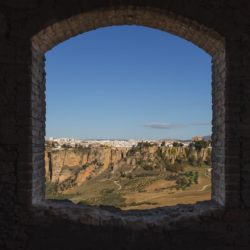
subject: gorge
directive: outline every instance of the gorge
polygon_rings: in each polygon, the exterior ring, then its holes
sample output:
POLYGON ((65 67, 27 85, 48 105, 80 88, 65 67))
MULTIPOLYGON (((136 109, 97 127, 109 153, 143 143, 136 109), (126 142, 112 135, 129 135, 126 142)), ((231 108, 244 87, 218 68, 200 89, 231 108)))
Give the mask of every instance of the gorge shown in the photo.
POLYGON ((129 148, 125 147, 114 147, 100 144, 88 146, 77 145, 72 147, 66 144, 59 148, 52 144, 47 143, 45 155, 46 189, 46 199, 67 199, 77 204, 92 205, 99 205, 112 206, 124 209, 143 209, 180 203, 194 203, 199 200, 210 199, 210 190, 211 186, 210 173, 211 169, 210 166, 211 148, 208 143, 204 141, 199 142, 193 142, 186 146, 181 143, 174 142, 172 146, 167 146, 163 143, 161 144, 145 142, 141 142, 129 148))

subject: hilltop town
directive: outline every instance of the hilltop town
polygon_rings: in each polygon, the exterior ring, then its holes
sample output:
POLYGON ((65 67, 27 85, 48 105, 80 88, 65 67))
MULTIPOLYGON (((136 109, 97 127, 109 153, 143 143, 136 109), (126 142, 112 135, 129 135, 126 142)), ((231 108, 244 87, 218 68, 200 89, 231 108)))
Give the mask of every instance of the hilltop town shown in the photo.
POLYGON ((130 148, 137 145, 137 144, 141 142, 145 142, 160 146, 164 144, 166 146, 172 147, 175 142, 180 143, 185 147, 186 147, 193 141, 199 141, 203 140, 208 141, 210 140, 210 136, 195 136, 191 138, 193 139, 185 140, 172 139, 152 140, 134 140, 136 139, 122 140, 117 139, 112 140, 104 139, 94 140, 90 140, 70 138, 57 138, 51 137, 46 140, 46 145, 53 145, 54 148, 57 149, 68 147, 75 147, 80 146, 84 147, 93 146, 103 145, 115 148, 130 148))

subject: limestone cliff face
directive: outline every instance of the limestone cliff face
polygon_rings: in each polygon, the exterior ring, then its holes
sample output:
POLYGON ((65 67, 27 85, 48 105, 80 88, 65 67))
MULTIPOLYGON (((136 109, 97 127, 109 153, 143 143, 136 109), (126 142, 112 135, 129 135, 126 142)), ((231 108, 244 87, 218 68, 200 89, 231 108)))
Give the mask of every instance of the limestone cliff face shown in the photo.
POLYGON ((96 146, 98 147, 78 148, 73 148, 55 149, 47 148, 45 154, 45 171, 47 180, 53 183, 62 183, 70 179, 73 185, 80 185, 89 178, 94 177, 103 172, 112 164, 116 164, 126 155, 127 149, 125 148, 114 149, 114 148, 103 146, 96 146))
POLYGON ((144 174, 145 171, 149 173, 153 171, 154 172, 168 171, 173 172, 177 172, 181 170, 181 166, 185 164, 196 165, 205 164, 210 165, 211 149, 207 147, 198 150, 193 147, 169 147, 154 145, 140 145, 134 147, 129 150, 124 158, 120 160, 118 164, 114 165, 113 174, 120 175, 124 176, 129 175, 131 176, 144 174))
POLYGON ((80 147, 59 149, 47 148, 45 154, 45 162, 46 178, 47 182, 56 184, 58 193, 71 188, 82 184, 86 181, 99 175, 105 172, 110 177, 115 176, 132 177, 136 175, 147 174, 154 172, 168 171, 173 172, 181 171, 179 167, 184 163, 187 163, 192 165, 204 163, 209 164, 211 151, 208 147, 197 150, 192 147, 169 147, 153 145, 148 145, 142 143, 129 149, 125 148, 114 148, 106 146, 93 146, 84 148, 80 147))

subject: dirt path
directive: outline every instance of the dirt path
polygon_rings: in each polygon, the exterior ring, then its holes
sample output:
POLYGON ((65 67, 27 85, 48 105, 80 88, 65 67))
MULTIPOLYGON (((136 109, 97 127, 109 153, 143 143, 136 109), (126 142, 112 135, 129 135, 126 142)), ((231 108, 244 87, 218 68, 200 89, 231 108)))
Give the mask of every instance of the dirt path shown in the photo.
POLYGON ((118 189, 118 191, 121 190, 122 186, 120 185, 118 181, 114 181, 114 182, 118 187, 117 191, 118 189))
POLYGON ((200 190, 197 190, 200 192, 204 191, 207 187, 211 185, 212 184, 206 184, 208 185, 204 185, 200 190))

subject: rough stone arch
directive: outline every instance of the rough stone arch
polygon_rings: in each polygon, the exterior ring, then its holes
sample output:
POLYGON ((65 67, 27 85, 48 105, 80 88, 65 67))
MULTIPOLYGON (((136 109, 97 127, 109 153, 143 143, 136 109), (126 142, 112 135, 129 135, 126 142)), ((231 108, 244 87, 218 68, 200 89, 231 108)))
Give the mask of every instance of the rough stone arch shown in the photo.
POLYGON ((0 0, 0 85, 0 191, 0 249, 26 249, 30 250, 71 249, 151 249, 244 249, 249 250, 250 242, 250 107, 250 2, 245 0, 71 0, 0 0), (196 44, 212 55, 213 90, 213 199, 221 204, 210 202, 202 202, 195 205, 187 205, 153 209, 146 211, 130 211, 122 212, 94 207, 78 206, 63 202, 43 201, 44 170, 45 92, 44 52, 61 41, 86 30, 114 24, 107 13, 117 19, 116 24, 135 24, 143 13, 151 16, 141 18, 140 25, 153 26, 159 29, 166 28, 165 20, 170 19, 167 32, 174 33, 173 27, 179 27, 176 34, 196 44), (88 17, 82 20, 85 28, 77 26, 77 15, 88 17), (211 45, 212 51, 207 47, 206 42, 211 45), (68 27, 75 21, 76 26, 68 27), (207 38, 199 42, 202 36, 207 38), (222 46, 215 46, 218 41, 222 46))
POLYGON ((107 8, 90 11, 68 18, 67 19, 53 24, 43 29, 32 37, 32 43, 40 53, 45 53, 59 43, 64 41, 74 36, 97 28, 115 25, 140 25, 158 29, 178 36, 190 41, 204 50, 212 56, 218 53, 218 51, 224 50, 224 41, 223 37, 213 30, 208 28, 203 25, 171 12, 154 8, 144 7, 126 6, 128 7, 111 8, 107 8))
POLYGON ((0 191, 0 249, 26 249, 30 250, 71 249, 162 249, 207 249, 249 249, 250 243, 250 110, 250 16, 250 2, 246 0, 82 0, 0 0, 0 85, 0 191), (183 205, 152 210, 123 212, 94 207, 78 206, 67 203, 43 201, 44 159, 45 103, 44 51, 78 32, 87 30, 75 28, 69 26, 77 15, 88 15, 89 19, 82 19, 82 23, 91 29, 112 24, 107 12, 117 20, 115 24, 135 24, 143 13, 153 13, 150 18, 144 19, 144 25, 149 26, 155 23, 155 28, 161 28, 168 17, 172 20, 168 25, 168 32, 178 19, 179 27, 176 34, 200 46, 212 55, 213 91, 213 199, 223 205, 212 202, 202 202, 195 205, 183 205), (213 53, 206 47, 205 42, 216 48, 213 53), (221 41, 221 47, 210 43, 212 40, 221 41), (199 37, 207 35, 207 41, 199 42, 199 37), (119 11, 128 12, 125 17, 117 14, 119 11), (52 26, 51 38, 47 37, 52 26), (90 16, 96 11, 96 19, 90 16), (42 48, 43 41, 49 43, 42 48), (186 32, 187 27, 191 32, 186 32))
MULTIPOLYGON (((204 50, 212 56, 212 67, 213 77, 212 81, 213 111, 213 149, 212 160, 213 168, 212 181, 213 179, 212 199, 222 205, 226 205, 227 200, 235 200, 227 189, 227 184, 225 180, 226 173, 225 164, 225 98, 224 94, 226 74, 225 67, 225 50, 224 39, 216 32, 208 28, 203 25, 176 14, 164 10, 131 6, 127 7, 100 9, 83 13, 53 24, 43 29, 32 37, 32 98, 33 102, 32 109, 33 118, 31 127, 32 131, 37 131, 33 135, 33 140, 43 142, 45 131, 45 87, 44 54, 59 43, 64 41, 74 36, 97 28, 115 25, 126 25, 130 24, 147 26, 171 33, 190 41, 204 50)), ((33 177, 30 197, 33 204, 43 202, 44 192, 44 166, 43 159, 44 149, 36 151, 32 149, 32 153, 34 160, 32 166, 33 177)))

